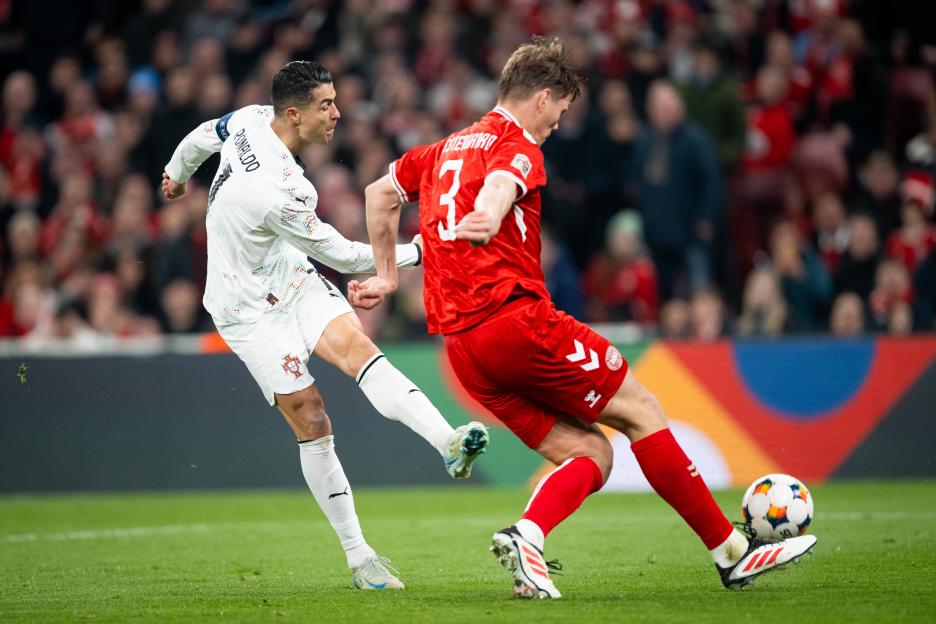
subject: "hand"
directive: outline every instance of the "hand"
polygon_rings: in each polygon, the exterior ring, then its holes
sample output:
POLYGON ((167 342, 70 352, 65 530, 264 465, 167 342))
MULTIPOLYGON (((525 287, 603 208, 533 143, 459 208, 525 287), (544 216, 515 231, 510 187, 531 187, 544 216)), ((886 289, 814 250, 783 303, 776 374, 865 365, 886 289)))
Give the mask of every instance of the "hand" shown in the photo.
POLYGON ((353 280, 348 283, 348 299, 352 306, 367 310, 374 308, 395 292, 397 288, 396 284, 392 283, 389 279, 379 276, 375 276, 367 279, 363 283, 353 280))
POLYGON ((480 245, 487 244, 490 240, 499 230, 499 223, 485 210, 475 210, 466 215, 455 227, 455 239, 466 240, 474 244, 480 245))
POLYGON ((163 177, 161 187, 162 191, 166 198, 171 200, 182 196, 186 191, 186 187, 185 183, 180 184, 172 181, 167 173, 163 171, 163 177))
POLYGON ((421 234, 417 233, 412 240, 411 244, 417 245, 420 249, 420 253, 424 251, 423 240, 421 234))

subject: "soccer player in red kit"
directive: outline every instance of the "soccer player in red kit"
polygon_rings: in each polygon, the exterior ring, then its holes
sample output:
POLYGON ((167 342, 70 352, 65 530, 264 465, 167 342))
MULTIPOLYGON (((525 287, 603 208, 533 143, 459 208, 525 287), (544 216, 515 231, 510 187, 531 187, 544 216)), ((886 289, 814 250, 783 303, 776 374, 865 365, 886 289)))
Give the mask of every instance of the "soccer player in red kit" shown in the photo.
POLYGON ((612 447, 597 423, 607 425, 625 434, 646 478, 658 494, 677 511, 708 547, 725 587, 738 588, 810 550, 817 539, 808 535, 780 541, 762 541, 733 527, 717 505, 699 473, 673 437, 657 399, 639 383, 614 345, 582 323, 555 308, 547 292, 540 263, 540 189, 547 183, 541 146, 579 92, 579 80, 572 70, 562 41, 554 38, 539 38, 518 48, 507 61, 498 83, 498 105, 478 122, 434 144, 414 148, 390 165, 389 174, 367 187, 367 223, 377 265, 377 277, 349 284, 349 300, 358 307, 372 308, 397 289, 395 246, 401 204, 419 201, 425 272, 425 301, 429 332, 443 334, 450 363, 464 388, 528 445, 558 466, 537 485, 520 521, 494 534, 492 549, 513 577, 515 596, 556 599, 561 596, 549 576, 549 565, 543 558, 545 536, 606 481, 612 466, 612 447))

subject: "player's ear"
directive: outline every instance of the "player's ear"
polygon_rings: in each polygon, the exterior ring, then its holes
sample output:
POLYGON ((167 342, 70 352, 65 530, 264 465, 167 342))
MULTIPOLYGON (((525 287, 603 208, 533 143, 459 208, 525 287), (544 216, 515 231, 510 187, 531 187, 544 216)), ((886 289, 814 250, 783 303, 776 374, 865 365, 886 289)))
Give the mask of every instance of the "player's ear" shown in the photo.
POLYGON ((300 114, 299 110, 295 107, 288 107, 285 112, 285 117, 287 121, 290 125, 298 125, 300 118, 300 114))
POLYGON ((544 88, 536 94, 536 108, 539 113, 545 110, 546 106, 551 95, 550 88, 544 88))

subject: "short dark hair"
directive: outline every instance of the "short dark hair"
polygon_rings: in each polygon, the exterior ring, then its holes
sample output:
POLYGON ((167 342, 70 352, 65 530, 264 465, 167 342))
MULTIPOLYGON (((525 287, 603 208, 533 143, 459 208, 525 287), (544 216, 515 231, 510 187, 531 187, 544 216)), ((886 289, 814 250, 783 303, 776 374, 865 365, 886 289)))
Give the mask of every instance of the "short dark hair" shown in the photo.
POLYGON ((312 99, 312 92, 316 87, 333 82, 333 78, 330 72, 322 64, 312 61, 293 61, 286 64, 273 78, 271 92, 271 98, 275 115, 281 115, 289 106, 306 106, 312 99))
POLYGON ((564 43, 557 37, 534 36, 531 43, 523 44, 511 54, 504 67, 499 78, 497 88, 497 96, 500 101, 510 98, 523 99, 544 88, 551 89, 555 98, 560 99, 570 96, 574 99, 580 94, 580 77, 574 72, 564 43))

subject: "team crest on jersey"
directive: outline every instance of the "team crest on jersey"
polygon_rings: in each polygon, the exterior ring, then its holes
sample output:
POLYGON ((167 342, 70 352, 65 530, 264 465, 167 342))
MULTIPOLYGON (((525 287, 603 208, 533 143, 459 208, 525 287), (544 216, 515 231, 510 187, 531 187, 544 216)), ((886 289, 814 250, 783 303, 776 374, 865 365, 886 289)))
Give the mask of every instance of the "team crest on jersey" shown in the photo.
POLYGON ((511 167, 516 168, 521 174, 526 179, 532 168, 531 160, 524 154, 518 152, 514 157, 511 163, 511 167))
POLYGON ((284 372, 293 374, 297 380, 302 375, 301 366, 301 361, 296 357, 290 354, 284 356, 282 367, 284 372))
POLYGON ((619 370, 623 364, 623 358, 619 351, 612 345, 608 347, 605 356, 605 363, 609 370, 614 371, 619 370))

